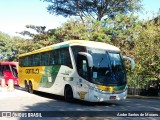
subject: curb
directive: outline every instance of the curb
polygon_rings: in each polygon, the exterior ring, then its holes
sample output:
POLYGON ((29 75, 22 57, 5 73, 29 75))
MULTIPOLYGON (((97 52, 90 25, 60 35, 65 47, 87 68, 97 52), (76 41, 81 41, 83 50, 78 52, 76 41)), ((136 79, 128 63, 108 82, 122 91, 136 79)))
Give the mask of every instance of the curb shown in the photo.
POLYGON ((145 96, 133 95, 127 95, 127 98, 132 98, 145 99, 153 99, 160 100, 160 97, 158 96, 145 96))

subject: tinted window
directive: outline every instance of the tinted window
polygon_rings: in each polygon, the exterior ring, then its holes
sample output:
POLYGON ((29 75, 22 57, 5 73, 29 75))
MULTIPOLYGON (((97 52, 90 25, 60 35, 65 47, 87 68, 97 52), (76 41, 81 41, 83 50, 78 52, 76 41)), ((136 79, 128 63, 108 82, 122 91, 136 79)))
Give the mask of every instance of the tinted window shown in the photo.
POLYGON ((63 48, 61 49, 57 49, 49 52, 45 52, 38 54, 32 55, 25 57, 23 57, 19 59, 20 65, 21 66, 39 66, 54 65, 65 65, 72 68, 71 60, 69 50, 69 48, 63 48))
POLYGON ((11 65, 11 68, 14 76, 17 77, 18 77, 18 75, 17 70, 15 65, 11 65))
POLYGON ((28 56, 28 66, 32 66, 33 64, 33 56, 31 55, 32 56, 28 56))
POLYGON ((19 59, 19 65, 22 66, 27 66, 28 64, 28 57, 22 57, 20 58, 19 59))
POLYGON ((89 70, 88 63, 86 57, 82 56, 83 55, 78 55, 78 59, 77 63, 78 61, 77 66, 77 70, 79 75, 83 78, 87 80, 89 80, 89 73, 90 75, 89 70))
POLYGON ((33 54, 33 66, 39 66, 40 64, 40 55, 39 54, 35 54, 34 56, 33 54))
POLYGON ((54 50, 53 52, 52 50, 50 57, 52 61, 51 60, 51 64, 56 64, 54 65, 59 64, 60 64, 60 50, 54 50))
POLYGON ((76 64, 77 64, 77 60, 78 52, 86 52, 86 48, 82 46, 72 46, 72 48, 71 46, 72 50, 76 64))
POLYGON ((41 53, 41 64, 42 66, 49 65, 49 52, 43 52, 45 53, 41 53))
POLYGON ((65 65, 71 67, 72 67, 70 55, 69 50, 68 48, 63 48, 65 49, 61 49, 60 52, 60 62, 59 60, 60 64, 65 65))
POLYGON ((5 71, 10 72, 10 68, 9 65, 3 65, 3 71, 4 71, 7 72, 5 71))

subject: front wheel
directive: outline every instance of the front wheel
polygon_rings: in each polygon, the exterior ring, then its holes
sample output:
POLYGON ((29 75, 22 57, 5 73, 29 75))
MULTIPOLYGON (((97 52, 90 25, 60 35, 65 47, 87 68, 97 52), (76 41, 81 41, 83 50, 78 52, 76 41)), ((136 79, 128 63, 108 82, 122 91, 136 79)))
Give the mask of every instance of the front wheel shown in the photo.
POLYGON ((33 93, 33 88, 31 80, 29 83, 29 88, 28 86, 29 90, 28 88, 29 93, 33 93))
POLYGON ((69 102, 73 102, 73 92, 71 87, 69 86, 65 88, 64 95, 66 101, 69 102))

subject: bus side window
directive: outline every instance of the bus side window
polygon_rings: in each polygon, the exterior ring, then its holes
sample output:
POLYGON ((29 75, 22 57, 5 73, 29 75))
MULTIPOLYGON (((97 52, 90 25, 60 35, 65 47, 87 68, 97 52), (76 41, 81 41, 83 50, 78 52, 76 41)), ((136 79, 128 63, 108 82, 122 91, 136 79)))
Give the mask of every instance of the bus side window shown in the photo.
POLYGON ((21 66, 22 68, 23 64, 23 58, 19 58, 19 66, 21 66))
POLYGON ((45 53, 41 53, 41 65, 43 66, 50 65, 48 64, 49 58, 49 52, 43 52, 45 53))
POLYGON ((55 64, 54 57, 54 51, 51 51, 50 54, 49 61, 49 65, 54 65, 55 64))
POLYGON ((28 66, 32 66, 33 64, 33 55, 29 55, 31 56, 28 56, 28 66))
POLYGON ((64 48, 60 50, 60 63, 61 65, 65 65, 71 68, 72 68, 71 57, 70 58, 69 48, 64 48))
POLYGON ((39 66, 40 64, 40 55, 39 54, 35 54, 34 56, 33 54, 33 66, 39 66))
POLYGON ((19 65, 20 67, 24 67, 28 66, 28 57, 26 56, 27 57, 23 57, 19 58, 19 65))
POLYGON ((49 63, 49 65, 59 65, 60 63, 60 55, 59 54, 60 50, 58 49, 56 50, 54 50, 50 52, 49 63))

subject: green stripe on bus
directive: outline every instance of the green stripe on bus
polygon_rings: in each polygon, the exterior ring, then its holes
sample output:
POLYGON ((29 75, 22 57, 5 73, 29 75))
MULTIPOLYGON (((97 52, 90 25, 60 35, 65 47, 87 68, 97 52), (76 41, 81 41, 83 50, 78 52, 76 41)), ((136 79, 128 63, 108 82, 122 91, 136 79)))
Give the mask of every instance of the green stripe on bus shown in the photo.
POLYGON ((64 47, 69 47, 69 44, 63 44, 65 45, 55 46, 54 45, 53 50, 55 49, 66 48, 64 47))
POLYGON ((116 86, 114 87, 114 91, 123 90, 125 89, 126 85, 122 85, 124 86, 116 86))
POLYGON ((53 66, 46 66, 41 79, 40 83, 40 87, 49 88, 54 84, 56 78, 58 73, 61 66, 62 65, 55 65, 53 66))

